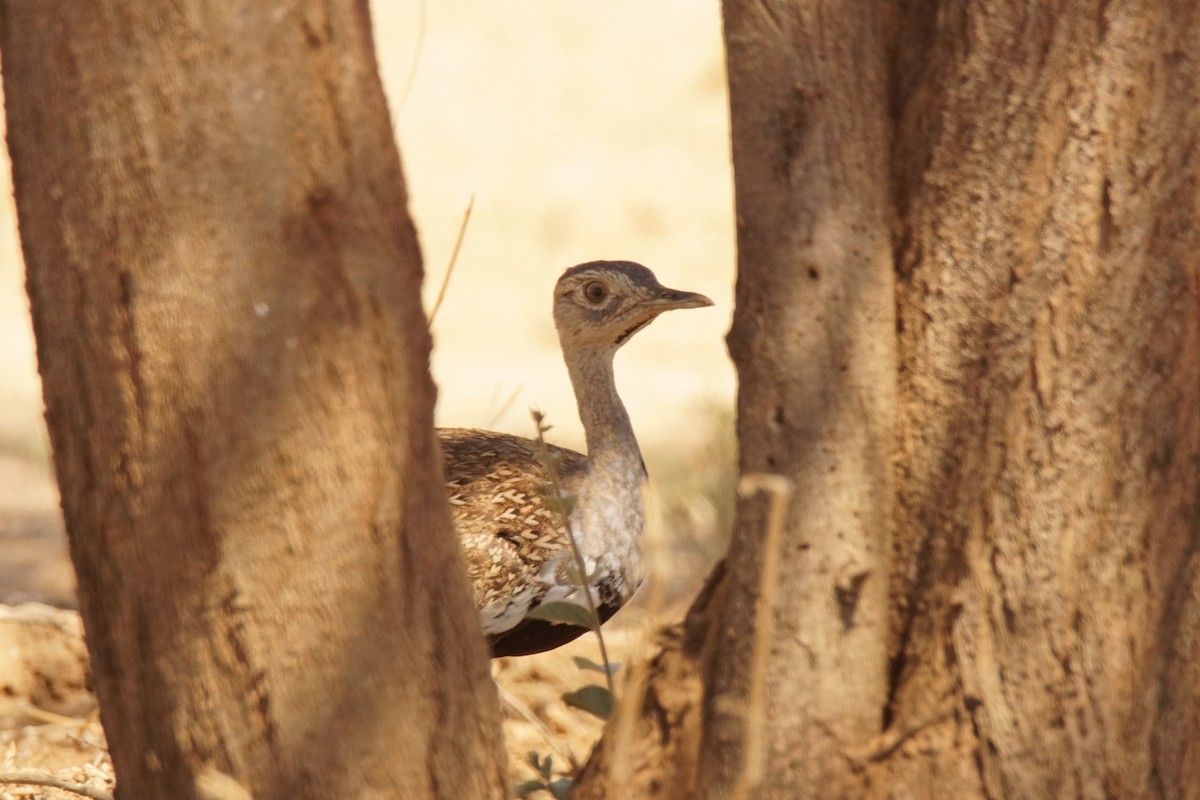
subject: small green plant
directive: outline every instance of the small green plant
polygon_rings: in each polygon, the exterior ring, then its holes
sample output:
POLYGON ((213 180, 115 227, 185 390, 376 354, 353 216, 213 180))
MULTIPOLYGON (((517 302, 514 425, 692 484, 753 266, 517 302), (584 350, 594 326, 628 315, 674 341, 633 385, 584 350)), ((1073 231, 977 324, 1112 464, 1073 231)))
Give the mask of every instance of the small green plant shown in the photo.
MULTIPOLYGON (((570 516, 578 499, 563 489, 559 470, 561 459, 546 443, 545 435, 551 428, 540 411, 532 410, 532 416, 537 432, 538 458, 549 479, 540 489, 551 508, 560 516, 572 553, 574 565, 567 574, 584 595, 586 605, 562 601, 545 603, 530 611, 528 616, 557 624, 567 624, 591 630, 596 636, 600 653, 600 663, 581 656, 574 656, 574 663, 582 671, 599 673, 605 676, 605 685, 588 684, 562 695, 563 702, 606 721, 612 715, 615 704, 614 676, 622 665, 610 661, 591 587, 595 575, 588 574, 585 560, 574 532, 570 516)), ((530 751, 527 756, 527 763, 538 776, 515 786, 515 796, 521 798, 544 792, 559 800, 566 800, 573 784, 572 777, 554 777, 552 756, 530 751)))
POLYGON ((596 636, 601 658, 600 665, 582 658, 575 661, 578 667, 604 673, 607 687, 588 686, 562 697, 568 704, 607 719, 613 707, 615 695, 614 675, 619 664, 615 668, 609 658, 591 588, 592 575, 588 575, 585 560, 572 527, 570 516, 578 499, 563 490, 559 476, 560 457, 551 451, 545 440, 545 433, 550 430, 543 413, 535 409, 531 411, 536 430, 540 461, 548 476, 549 484, 543 487, 543 493, 552 509, 561 517, 575 562, 575 568, 568 573, 582 592, 586 606, 560 601, 543 604, 530 612, 529 616, 559 624, 568 624, 591 629, 596 636))
POLYGON ((550 754, 541 759, 538 753, 532 751, 527 754, 527 762, 540 777, 523 782, 515 787, 515 797, 522 798, 544 791, 557 800, 567 800, 573 781, 566 777, 554 779, 553 774, 553 763, 550 754))

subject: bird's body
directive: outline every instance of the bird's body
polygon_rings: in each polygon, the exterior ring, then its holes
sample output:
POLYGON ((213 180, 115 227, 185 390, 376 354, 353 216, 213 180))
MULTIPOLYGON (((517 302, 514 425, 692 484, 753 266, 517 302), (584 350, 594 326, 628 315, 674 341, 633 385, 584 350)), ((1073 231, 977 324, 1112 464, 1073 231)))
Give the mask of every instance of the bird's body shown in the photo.
MULTIPOLYGON (((643 527, 642 486, 647 476, 632 426, 614 385, 613 356, 620 346, 664 310, 712 305, 705 296, 663 288, 647 268, 628 262, 593 262, 568 269, 556 284, 554 317, 587 440, 588 456, 551 446, 562 491, 576 498, 570 513, 570 527, 582 553, 595 606, 603 622, 624 604, 640 584, 640 540, 643 527)), ((528 618, 529 610, 559 599, 585 605, 563 519, 543 494, 549 479, 538 456, 537 442, 514 435, 467 429, 439 429, 446 486, 481 620, 494 656, 526 654, 554 648, 577 637, 583 629, 528 618)))
MULTIPOLYGON (((537 605, 561 599, 586 604, 572 576, 575 565, 561 514, 552 507, 545 494, 548 480, 538 457, 537 442, 516 436, 470 429, 440 429, 438 433, 443 453, 446 485, 483 628, 496 655, 519 655, 549 649, 577 637, 581 629, 525 618, 528 611, 537 605)), ((588 481, 588 461, 582 454, 552 446, 563 493, 576 497, 570 520, 590 575, 594 575, 593 600, 604 621, 630 597, 640 581, 638 535, 642 530, 640 487, 644 473, 639 472, 603 488, 588 481)))

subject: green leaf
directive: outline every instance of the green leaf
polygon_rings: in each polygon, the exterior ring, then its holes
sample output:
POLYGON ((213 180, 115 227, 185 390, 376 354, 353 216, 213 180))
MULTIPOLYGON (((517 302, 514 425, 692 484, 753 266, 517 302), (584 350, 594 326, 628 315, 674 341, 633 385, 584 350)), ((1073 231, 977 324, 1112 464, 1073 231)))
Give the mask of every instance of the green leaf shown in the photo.
POLYGON ((563 601, 553 601, 538 606, 530 610, 526 616, 530 618, 545 620, 555 624, 566 624, 589 629, 593 628, 593 617, 588 609, 576 604, 563 601))
POLYGON ((614 706, 614 699, 612 694, 607 688, 596 685, 588 685, 576 691, 564 694, 561 699, 568 705, 586 711, 603 720, 607 720, 611 714, 614 706))
POLYGON ((602 665, 584 657, 574 655, 573 660, 577 667, 584 670, 588 670, 604 674, 615 675, 621 667, 621 663, 617 662, 610 662, 606 665, 602 665))
POLYGON ((515 796, 519 798, 528 796, 534 792, 541 790, 548 790, 552 791, 552 789, 540 780, 529 780, 517 785, 514 790, 515 796))
POLYGON ((560 778, 549 784, 546 788, 556 800, 569 800, 570 792, 573 785, 572 779, 568 778, 560 778))
POLYGON ((527 763, 537 772, 543 776, 546 780, 550 779, 552 771, 552 756, 548 754, 543 760, 536 751, 529 751, 526 756, 527 763))

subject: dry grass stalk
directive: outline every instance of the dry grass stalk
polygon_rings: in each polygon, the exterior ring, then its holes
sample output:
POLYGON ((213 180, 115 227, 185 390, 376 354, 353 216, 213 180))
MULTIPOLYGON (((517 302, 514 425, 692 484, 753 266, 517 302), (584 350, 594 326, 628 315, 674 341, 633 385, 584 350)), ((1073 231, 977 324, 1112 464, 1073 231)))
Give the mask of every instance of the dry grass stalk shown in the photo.
POLYGON ((412 88, 423 51, 424 42, 426 34, 427 12, 425 0, 421 0, 417 4, 417 36, 409 67, 406 73, 404 84, 398 95, 399 99, 395 106, 397 110, 393 113, 392 126, 394 132, 396 126, 396 117, 407 101, 412 88))
POLYGON ((546 724, 536 716, 532 710, 497 681, 493 679, 502 700, 535 728, 542 736, 545 742, 561 757, 566 761, 572 771, 577 770, 579 766, 578 760, 568 744, 560 742, 546 724))
POLYGON ((737 490, 742 497, 749 497, 762 491, 769 495, 767 533, 763 548, 763 559, 759 591, 755 612, 755 632, 750 674, 749 695, 745 719, 745 731, 742 770, 730 800, 745 800, 762 780, 765 766, 765 749, 763 739, 763 725, 765 713, 765 682, 766 664, 773 634, 775 601, 780 569, 780 551, 787 507, 794 489, 792 482, 782 475, 765 473, 750 473, 739 479, 737 490))
POLYGON ((473 193, 468 202, 445 273, 433 306, 429 313, 427 327, 432 328, 434 320, 442 304, 462 245, 472 212, 475 198, 473 193))
POLYGON ((198 773, 195 784, 197 796, 204 800, 253 800, 253 796, 242 784, 232 777, 210 766, 206 766, 198 773))
MULTIPOLYGON (((491 429, 495 427, 501 418, 508 410, 516 400, 523 389, 523 385, 518 385, 498 407, 485 426, 485 428, 491 429)), ((493 393, 492 401, 494 406, 495 395, 497 394, 493 393)))

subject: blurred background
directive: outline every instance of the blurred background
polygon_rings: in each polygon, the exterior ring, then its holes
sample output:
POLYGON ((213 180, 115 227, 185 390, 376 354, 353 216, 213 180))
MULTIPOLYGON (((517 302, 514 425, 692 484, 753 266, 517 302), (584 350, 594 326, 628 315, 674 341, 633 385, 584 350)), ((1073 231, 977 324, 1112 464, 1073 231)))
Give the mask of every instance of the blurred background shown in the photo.
MULTIPOLYGON (((382 77, 388 92, 426 266, 425 303, 431 307, 444 276, 465 209, 474 195, 474 211, 434 329, 433 373, 440 388, 437 424, 532 434, 531 406, 547 413, 553 442, 582 450, 582 435, 550 315, 551 288, 563 268, 597 258, 636 260, 652 268, 666 286, 706 293, 717 307, 667 315, 633 339, 617 358, 618 383, 646 454, 677 594, 696 583, 722 548, 732 497, 732 406, 734 379, 722 339, 729 323, 734 275, 734 228, 725 80, 718 3, 664 0, 650 7, 627 0, 601 5, 546 0, 501 4, 488 0, 376 1, 372 3, 382 77)), ((70 604, 73 586, 53 485, 6 158, 0 184, 0 603, 34 598, 70 604)))

